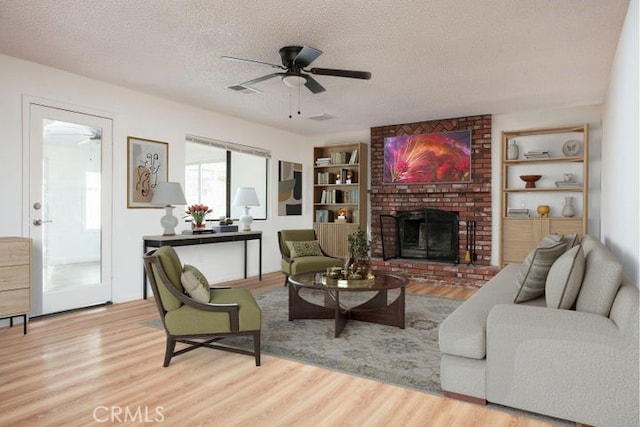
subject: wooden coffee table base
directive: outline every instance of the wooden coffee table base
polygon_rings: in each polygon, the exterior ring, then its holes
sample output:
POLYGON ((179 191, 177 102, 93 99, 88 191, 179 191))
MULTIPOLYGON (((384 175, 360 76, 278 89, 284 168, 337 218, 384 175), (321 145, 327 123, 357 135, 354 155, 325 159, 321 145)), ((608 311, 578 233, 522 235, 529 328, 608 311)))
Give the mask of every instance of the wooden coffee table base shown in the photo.
POLYGON ((357 306, 346 309, 340 305, 340 293, 351 292, 347 289, 331 288, 333 289, 324 289, 324 305, 315 304, 301 297, 299 293, 302 287, 289 283, 289 320, 302 319, 335 319, 335 337, 339 337, 346 324, 350 319, 367 322, 405 328, 405 290, 404 286, 400 288, 398 297, 388 304, 388 294, 386 289, 371 292, 375 294, 367 301, 357 306))

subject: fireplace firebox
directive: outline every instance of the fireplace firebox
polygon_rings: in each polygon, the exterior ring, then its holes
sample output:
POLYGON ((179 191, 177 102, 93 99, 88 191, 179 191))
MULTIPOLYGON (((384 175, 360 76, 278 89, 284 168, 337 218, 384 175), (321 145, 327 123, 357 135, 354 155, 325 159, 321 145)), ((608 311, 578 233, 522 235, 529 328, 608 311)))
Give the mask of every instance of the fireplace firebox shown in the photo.
POLYGON ((418 210, 399 212, 395 215, 380 215, 382 252, 384 260, 395 258, 420 259, 454 263, 459 263, 459 216, 457 212, 446 211, 437 209, 427 208, 418 210))

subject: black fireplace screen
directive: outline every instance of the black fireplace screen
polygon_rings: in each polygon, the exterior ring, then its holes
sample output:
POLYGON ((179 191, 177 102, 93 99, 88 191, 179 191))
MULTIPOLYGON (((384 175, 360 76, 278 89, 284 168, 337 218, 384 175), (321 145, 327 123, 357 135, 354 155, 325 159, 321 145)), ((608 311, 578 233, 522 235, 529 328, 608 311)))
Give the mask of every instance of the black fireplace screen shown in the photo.
POLYGON ((382 252, 384 260, 395 258, 422 259, 455 263, 459 263, 459 213, 429 208, 419 210, 400 212, 395 216, 391 215, 380 215, 382 252))

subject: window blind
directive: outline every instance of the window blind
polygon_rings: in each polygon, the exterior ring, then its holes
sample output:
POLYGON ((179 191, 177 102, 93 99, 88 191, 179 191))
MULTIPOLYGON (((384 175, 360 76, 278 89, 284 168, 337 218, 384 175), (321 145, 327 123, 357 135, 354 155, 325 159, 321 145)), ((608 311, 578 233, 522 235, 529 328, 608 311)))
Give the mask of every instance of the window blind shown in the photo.
POLYGON ((271 151, 266 149, 229 142, 198 136, 191 135, 186 135, 186 141, 196 143, 235 152, 253 155, 269 159, 271 158, 271 151))

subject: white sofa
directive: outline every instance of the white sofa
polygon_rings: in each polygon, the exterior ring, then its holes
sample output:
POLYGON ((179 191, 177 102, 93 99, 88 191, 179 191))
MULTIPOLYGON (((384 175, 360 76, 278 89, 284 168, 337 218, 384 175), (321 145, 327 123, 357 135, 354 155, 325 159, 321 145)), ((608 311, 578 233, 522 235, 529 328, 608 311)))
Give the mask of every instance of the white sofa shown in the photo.
MULTIPOLYGON (((439 345, 441 352, 441 386, 446 396, 481 403, 491 402, 579 423, 597 426, 639 426, 639 338, 638 288, 622 278, 622 266, 612 253, 598 240, 586 235, 577 251, 583 252, 583 274, 578 283, 574 302, 569 309, 547 308, 549 294, 518 304, 513 302, 518 288, 515 281, 523 268, 521 264, 509 264, 450 315, 441 325, 439 331, 439 345)), ((546 284, 549 293, 550 272, 546 284)))

